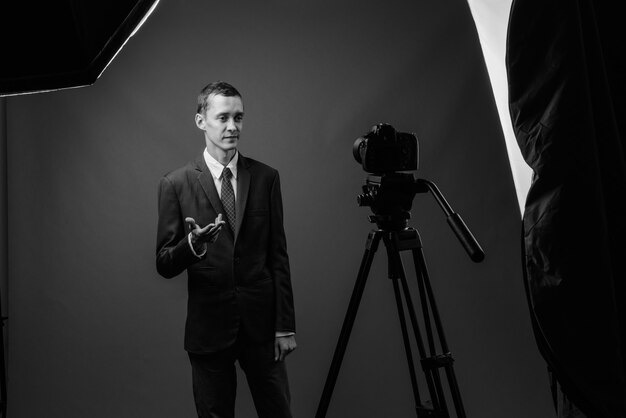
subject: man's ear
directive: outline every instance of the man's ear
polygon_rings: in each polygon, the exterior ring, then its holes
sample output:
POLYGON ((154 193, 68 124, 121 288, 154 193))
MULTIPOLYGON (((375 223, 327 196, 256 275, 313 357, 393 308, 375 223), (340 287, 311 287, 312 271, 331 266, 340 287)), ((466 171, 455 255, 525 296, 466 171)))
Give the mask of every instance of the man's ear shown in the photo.
POLYGON ((195 122, 197 127, 202 130, 205 130, 205 121, 204 116, 198 113, 195 116, 195 122))

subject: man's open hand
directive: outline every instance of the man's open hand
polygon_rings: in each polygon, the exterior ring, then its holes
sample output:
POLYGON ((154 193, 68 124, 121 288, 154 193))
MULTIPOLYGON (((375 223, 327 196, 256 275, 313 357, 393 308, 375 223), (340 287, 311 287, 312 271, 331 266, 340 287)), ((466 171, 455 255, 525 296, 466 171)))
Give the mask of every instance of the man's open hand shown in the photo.
POLYGON ((192 245, 201 245, 205 243, 213 243, 217 238, 222 226, 226 223, 222 219, 222 214, 219 214, 213 223, 211 223, 202 228, 197 224, 193 218, 188 217, 184 220, 189 224, 191 235, 191 241, 192 245))

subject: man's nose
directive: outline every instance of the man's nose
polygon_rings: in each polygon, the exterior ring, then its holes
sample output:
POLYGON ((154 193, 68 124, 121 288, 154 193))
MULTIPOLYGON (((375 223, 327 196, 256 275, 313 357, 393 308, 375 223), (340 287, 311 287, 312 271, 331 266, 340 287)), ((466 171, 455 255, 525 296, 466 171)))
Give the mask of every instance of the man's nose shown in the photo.
POLYGON ((227 130, 232 131, 236 131, 237 129, 234 119, 229 119, 227 125, 227 130))

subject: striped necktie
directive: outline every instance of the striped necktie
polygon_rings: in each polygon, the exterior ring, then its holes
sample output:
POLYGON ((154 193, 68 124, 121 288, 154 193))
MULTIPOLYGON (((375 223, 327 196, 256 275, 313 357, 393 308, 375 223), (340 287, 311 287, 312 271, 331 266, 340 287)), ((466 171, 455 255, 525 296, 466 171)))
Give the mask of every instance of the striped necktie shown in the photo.
POLYGON ((235 197, 233 188, 231 180, 232 173, 228 167, 225 167, 220 177, 222 181, 221 186, 221 199, 224 210, 226 214, 228 224, 232 232, 234 233, 236 219, 235 204, 235 197))

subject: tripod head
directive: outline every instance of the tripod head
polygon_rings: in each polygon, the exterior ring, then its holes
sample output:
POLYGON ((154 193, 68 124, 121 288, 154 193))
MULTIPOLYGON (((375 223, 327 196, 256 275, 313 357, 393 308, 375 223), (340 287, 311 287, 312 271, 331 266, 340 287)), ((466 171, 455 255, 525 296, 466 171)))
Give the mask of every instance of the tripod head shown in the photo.
POLYGON ((369 206, 374 214, 369 217, 370 222, 378 224, 379 229, 393 231, 399 231, 408 227, 408 219, 410 219, 410 211, 412 207, 413 198, 417 192, 417 184, 412 174, 402 173, 390 173, 379 175, 371 175, 367 177, 365 185, 362 186, 364 192, 356 197, 359 206, 369 206))
POLYGON ((417 193, 424 193, 431 192, 433 196, 447 217, 447 222, 472 260, 480 263, 484 258, 484 252, 460 216, 454 212, 436 185, 431 181, 424 179, 415 179, 413 174, 393 172, 380 175, 370 175, 362 187, 363 193, 357 196, 358 206, 369 206, 374 214, 369 217, 370 222, 377 224, 378 228, 384 231, 400 231, 407 228, 414 197, 417 193))

